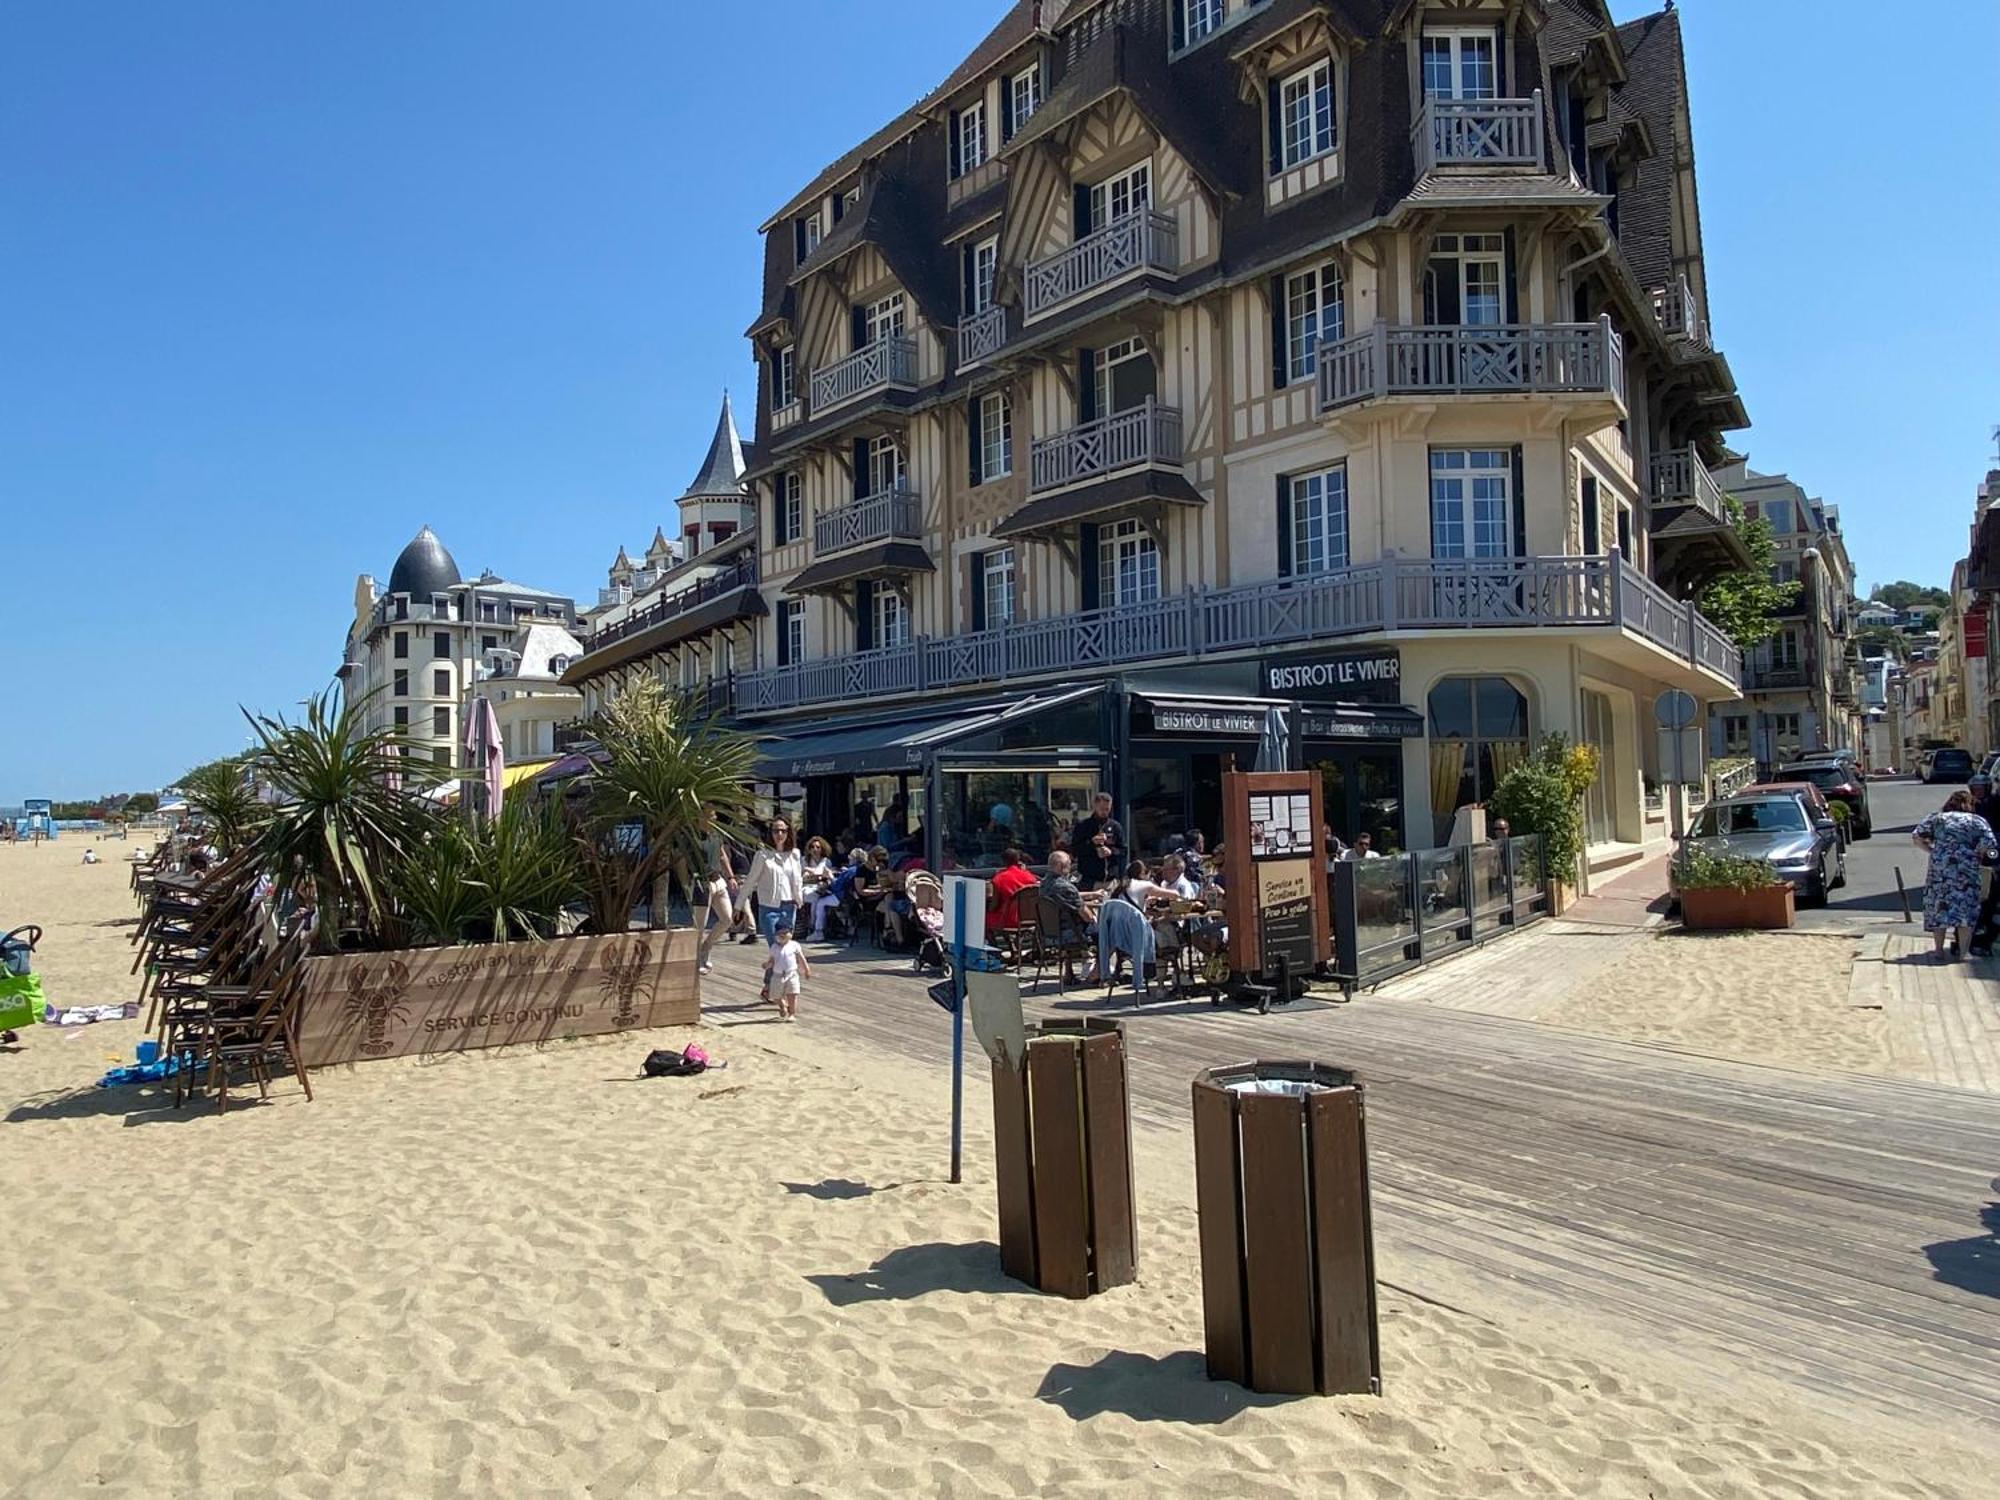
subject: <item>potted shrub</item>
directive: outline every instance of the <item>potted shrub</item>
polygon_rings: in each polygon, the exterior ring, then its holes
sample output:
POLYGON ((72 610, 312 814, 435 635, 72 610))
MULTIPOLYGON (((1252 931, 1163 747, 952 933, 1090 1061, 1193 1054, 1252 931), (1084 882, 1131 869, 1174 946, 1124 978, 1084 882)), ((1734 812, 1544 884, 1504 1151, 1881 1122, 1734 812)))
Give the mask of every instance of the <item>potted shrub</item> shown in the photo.
POLYGON ((1678 879, 1683 925, 1690 929, 1771 929, 1792 927, 1794 919, 1794 892, 1791 884, 1780 877, 1768 861, 1708 853, 1690 848, 1678 856, 1678 879))
POLYGON ((1570 744, 1562 734, 1549 734, 1539 747, 1500 778, 1489 802, 1489 815, 1506 818, 1513 834, 1540 836, 1548 909, 1553 916, 1566 910, 1585 848, 1582 797, 1598 775, 1598 756, 1594 746, 1570 744))

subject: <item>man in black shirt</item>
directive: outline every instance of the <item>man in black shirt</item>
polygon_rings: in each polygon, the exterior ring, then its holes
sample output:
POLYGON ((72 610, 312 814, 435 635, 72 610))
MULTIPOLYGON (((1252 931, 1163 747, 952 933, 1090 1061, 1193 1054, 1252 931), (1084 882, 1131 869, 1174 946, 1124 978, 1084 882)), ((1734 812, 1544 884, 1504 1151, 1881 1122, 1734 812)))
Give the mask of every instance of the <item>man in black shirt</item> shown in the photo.
POLYGON ((1075 860, 1077 881, 1083 886, 1095 887, 1123 872, 1125 863, 1124 832, 1112 816, 1112 798, 1108 793, 1100 792, 1094 796, 1092 813, 1077 823, 1071 832, 1070 845, 1075 860))

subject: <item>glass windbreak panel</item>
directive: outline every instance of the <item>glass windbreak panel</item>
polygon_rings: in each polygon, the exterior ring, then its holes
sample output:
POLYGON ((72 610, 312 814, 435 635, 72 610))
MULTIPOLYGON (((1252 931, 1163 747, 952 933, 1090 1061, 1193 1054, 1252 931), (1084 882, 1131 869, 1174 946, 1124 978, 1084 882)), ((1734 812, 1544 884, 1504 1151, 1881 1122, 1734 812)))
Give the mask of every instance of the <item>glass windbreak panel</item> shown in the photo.
POLYGON ((866 803, 876 827, 875 840, 893 855, 921 852, 923 840, 922 820, 925 801, 925 786, 922 778, 899 774, 856 775, 853 785, 856 803, 866 803))
POLYGON ((1508 908, 1508 892, 1502 848, 1498 844, 1488 843, 1472 847, 1471 855, 1475 926, 1481 935, 1495 930, 1501 926, 1501 916, 1508 908))
POLYGON ((1544 873, 1539 839, 1533 836, 1517 836, 1508 840, 1508 856, 1513 870, 1516 892, 1520 899, 1525 902, 1532 890, 1544 883, 1544 873))
POLYGON ((1447 848, 1419 852, 1414 855, 1415 877, 1428 957, 1469 939, 1469 913, 1463 863, 1458 848, 1447 848))
POLYGON ((1142 857, 1150 857, 1162 851, 1169 836, 1186 833, 1189 823, 1187 761, 1178 757, 1138 757, 1131 764, 1129 848, 1142 857))
POLYGON ((1373 851, 1385 855, 1396 853, 1402 849, 1402 758, 1400 749, 1364 753, 1354 758, 1353 769, 1358 800, 1358 810, 1355 832, 1369 832, 1373 851))
POLYGON ((1020 846, 1031 864, 1043 864, 1053 846, 1088 809, 1098 781, 1094 771, 1073 769, 993 768, 943 772, 941 787, 944 859, 948 868, 997 869, 1008 846, 1020 846))
POLYGON ((1416 931, 1408 893, 1407 859, 1353 862, 1356 903, 1356 930, 1358 950, 1353 966, 1357 977, 1364 982, 1374 975, 1407 962, 1416 931))

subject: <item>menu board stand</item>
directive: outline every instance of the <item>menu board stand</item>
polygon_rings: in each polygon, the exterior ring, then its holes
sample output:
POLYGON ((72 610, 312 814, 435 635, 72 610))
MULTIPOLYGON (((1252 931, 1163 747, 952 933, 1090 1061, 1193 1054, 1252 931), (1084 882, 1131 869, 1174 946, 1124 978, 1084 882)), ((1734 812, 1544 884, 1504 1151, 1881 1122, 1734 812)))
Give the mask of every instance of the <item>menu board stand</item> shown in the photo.
POLYGON ((1223 774, 1225 883, 1233 998, 1256 1003, 1261 1011, 1299 997, 1310 974, 1331 960, 1320 779, 1314 771, 1238 772, 1230 768, 1223 774))

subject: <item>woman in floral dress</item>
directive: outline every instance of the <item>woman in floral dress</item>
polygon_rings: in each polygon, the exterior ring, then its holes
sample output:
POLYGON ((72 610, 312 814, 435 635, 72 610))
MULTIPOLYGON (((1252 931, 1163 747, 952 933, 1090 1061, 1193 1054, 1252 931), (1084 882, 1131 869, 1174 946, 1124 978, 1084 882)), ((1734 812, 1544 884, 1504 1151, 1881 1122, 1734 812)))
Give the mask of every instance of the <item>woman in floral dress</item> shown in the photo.
POLYGON ((1981 903, 1980 860, 2000 855, 2000 844, 1986 820, 1973 812, 1971 792, 1961 789, 1952 793, 1941 811, 1926 816, 1913 831, 1913 841, 1930 856, 1925 886, 1925 929, 1932 934, 1935 953, 1942 961, 1948 936, 1954 956, 1968 948, 1981 903))

